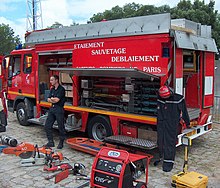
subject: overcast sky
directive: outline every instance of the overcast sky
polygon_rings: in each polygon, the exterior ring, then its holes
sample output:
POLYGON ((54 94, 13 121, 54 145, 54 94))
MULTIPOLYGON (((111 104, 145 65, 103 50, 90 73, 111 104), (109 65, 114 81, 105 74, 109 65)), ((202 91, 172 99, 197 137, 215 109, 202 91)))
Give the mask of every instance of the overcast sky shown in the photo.
MULTIPOLYGON (((87 22, 94 14, 108 10, 117 5, 121 7, 126 4, 134 2, 134 0, 74 0, 41 0, 41 6, 43 22, 43 27, 45 28, 52 25, 53 23, 58 22, 66 26, 71 24, 74 22, 82 24, 87 22)), ((23 42, 24 35, 27 29, 27 23, 26 25, 27 16, 27 0, 0 0, 0 23, 9 24, 10 27, 15 31, 15 35, 19 35, 23 42)), ((180 0, 135 0, 135 2, 144 5, 150 5, 161 6, 166 4, 170 6, 171 8, 177 5, 180 0)), ((220 0, 215 0, 216 3, 215 8, 220 13, 220 0)), ((206 4, 210 0, 205 0, 206 4)), ((33 0, 28 0, 29 1, 33 0)))

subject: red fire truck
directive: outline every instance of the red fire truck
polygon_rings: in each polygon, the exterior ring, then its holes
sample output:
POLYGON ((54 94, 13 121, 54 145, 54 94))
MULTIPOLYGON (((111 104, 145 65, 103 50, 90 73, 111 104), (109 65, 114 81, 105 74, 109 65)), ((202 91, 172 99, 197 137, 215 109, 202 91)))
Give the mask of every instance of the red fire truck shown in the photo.
POLYGON ((155 143, 157 118, 157 90, 161 85, 166 84, 173 88, 175 92, 185 96, 192 127, 188 129, 181 127, 177 146, 180 145, 182 136, 186 134, 193 139, 212 130, 210 109, 213 105, 214 57, 217 50, 215 42, 211 37, 211 26, 202 25, 185 19, 171 20, 170 14, 155 15, 130 18, 54 29, 36 31, 26 34, 26 49, 15 50, 8 56, 4 57, 4 70, 6 68, 8 109, 12 112, 16 111, 17 117, 20 124, 25 126, 31 123, 44 124, 47 116, 47 111, 51 104, 46 101, 50 88, 49 77, 54 74, 59 74, 61 83, 66 90, 65 116, 66 120, 65 125, 67 131, 79 130, 87 133, 89 137, 100 141, 109 136, 112 140, 125 143, 126 139, 130 139, 129 143, 139 146, 148 147, 149 140, 155 143))

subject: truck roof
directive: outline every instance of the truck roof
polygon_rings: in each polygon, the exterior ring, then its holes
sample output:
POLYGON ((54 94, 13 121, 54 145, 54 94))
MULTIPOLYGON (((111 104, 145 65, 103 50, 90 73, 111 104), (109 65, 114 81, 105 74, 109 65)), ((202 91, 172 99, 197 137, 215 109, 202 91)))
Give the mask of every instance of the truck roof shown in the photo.
POLYGON ((217 48, 215 42, 211 37, 211 27, 194 22, 184 19, 179 19, 171 20, 171 17, 169 13, 159 14, 144 16, 121 19, 79 25, 67 27, 45 30, 35 31, 27 34, 25 40, 26 46, 33 46, 36 44, 42 44, 59 42, 72 41, 84 40, 115 37, 130 36, 152 34, 156 34, 169 33, 176 38, 178 47, 183 48, 199 50, 217 52, 217 48), (170 32, 174 30, 174 33, 170 32))
POLYGON ((169 33, 170 25, 170 14, 156 14, 158 15, 145 16, 128 18, 124 19, 111 20, 109 21, 92 23, 60 28, 55 29, 38 31, 30 33, 26 36, 26 44, 29 45, 37 43, 48 43, 60 41, 65 41, 80 40, 87 39, 102 38, 122 36, 137 35, 147 34, 162 33, 169 33))
POLYGON ((13 54, 20 54, 25 52, 26 54, 28 51, 32 51, 36 49, 34 48, 26 48, 24 49, 14 50, 10 53, 13 54))

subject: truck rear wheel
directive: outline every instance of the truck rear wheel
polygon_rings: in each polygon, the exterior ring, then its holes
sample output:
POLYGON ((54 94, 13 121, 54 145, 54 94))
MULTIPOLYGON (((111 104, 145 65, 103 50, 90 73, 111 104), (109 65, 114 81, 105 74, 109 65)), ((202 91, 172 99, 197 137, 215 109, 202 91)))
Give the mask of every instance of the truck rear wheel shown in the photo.
POLYGON ((147 188, 146 184, 141 182, 137 183, 138 184, 134 187, 137 188, 147 188))
POLYGON ((21 102, 17 105, 16 110, 16 112, 17 118, 20 124, 21 125, 25 126, 30 124, 28 122, 27 119, 28 121, 27 111, 24 103, 22 102, 21 102))
POLYGON ((103 141, 105 137, 111 136, 112 134, 112 129, 108 118, 104 116, 98 115, 94 117, 89 121, 87 132, 90 139, 91 138, 99 141, 103 141))

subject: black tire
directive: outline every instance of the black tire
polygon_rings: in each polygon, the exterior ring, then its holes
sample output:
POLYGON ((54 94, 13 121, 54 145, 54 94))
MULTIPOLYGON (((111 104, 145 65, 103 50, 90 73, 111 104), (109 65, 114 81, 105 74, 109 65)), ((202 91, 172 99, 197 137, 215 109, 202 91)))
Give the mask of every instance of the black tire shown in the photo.
POLYGON ((16 108, 16 115, 18 120, 20 124, 20 125, 25 126, 29 125, 28 121, 26 120, 28 120, 27 111, 24 103, 22 102, 18 103, 18 104, 16 108))
POLYGON ((96 115, 98 116, 95 116, 90 120, 88 124, 87 131, 89 138, 91 138, 99 141, 103 141, 105 137, 111 136, 113 133, 109 120, 107 117, 100 115, 96 115))
POLYGON ((146 184, 142 182, 138 182, 135 187, 136 188, 147 188, 147 185, 146 184))

